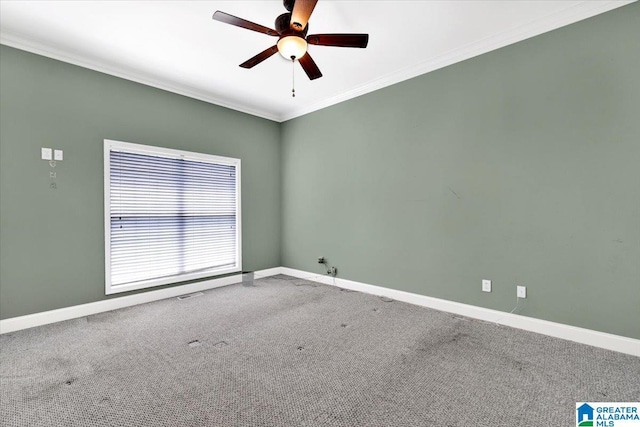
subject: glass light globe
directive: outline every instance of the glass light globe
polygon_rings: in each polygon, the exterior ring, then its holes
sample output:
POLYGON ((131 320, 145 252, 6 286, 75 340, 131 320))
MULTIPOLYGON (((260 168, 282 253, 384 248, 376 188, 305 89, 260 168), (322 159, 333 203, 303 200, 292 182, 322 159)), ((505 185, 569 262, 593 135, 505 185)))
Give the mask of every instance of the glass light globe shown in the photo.
POLYGON ((305 39, 301 37, 297 36, 285 36, 278 41, 277 46, 279 51, 282 56, 290 61, 292 56, 298 59, 302 57, 306 52, 307 50, 307 43, 305 39))

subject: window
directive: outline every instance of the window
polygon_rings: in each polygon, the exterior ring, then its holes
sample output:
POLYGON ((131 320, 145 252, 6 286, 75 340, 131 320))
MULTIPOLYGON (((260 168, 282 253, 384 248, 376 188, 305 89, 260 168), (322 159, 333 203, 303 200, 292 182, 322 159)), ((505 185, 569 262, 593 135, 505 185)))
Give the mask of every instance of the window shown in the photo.
POLYGON ((111 294, 227 273, 241 271, 240 188, 240 160, 115 141, 104 140, 105 164, 105 205, 106 293, 111 294))

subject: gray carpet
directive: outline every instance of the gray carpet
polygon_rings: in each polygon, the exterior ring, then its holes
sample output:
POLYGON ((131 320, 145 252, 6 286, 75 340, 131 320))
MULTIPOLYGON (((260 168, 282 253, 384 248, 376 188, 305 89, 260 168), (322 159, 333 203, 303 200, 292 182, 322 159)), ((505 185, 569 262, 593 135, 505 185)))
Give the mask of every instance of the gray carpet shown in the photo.
POLYGON ((574 426, 576 401, 640 401, 640 358, 634 357, 363 294, 283 276, 257 280, 253 287, 238 285, 207 291, 203 296, 181 301, 174 298, 0 336, 0 423, 4 426, 434 426, 574 426))

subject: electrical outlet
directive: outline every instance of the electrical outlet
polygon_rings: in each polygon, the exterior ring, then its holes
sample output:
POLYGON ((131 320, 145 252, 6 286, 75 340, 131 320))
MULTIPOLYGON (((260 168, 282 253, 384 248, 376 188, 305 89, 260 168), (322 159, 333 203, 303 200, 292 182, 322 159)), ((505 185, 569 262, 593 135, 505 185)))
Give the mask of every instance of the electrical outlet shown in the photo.
POLYGON ((58 161, 62 161, 63 159, 63 150, 54 150, 54 160, 58 161))
POLYGON ((321 256, 322 257, 318 257, 317 262, 320 264, 324 264, 326 262, 325 258, 321 256))
POLYGON ((482 291, 485 292, 491 292, 491 280, 482 279, 482 291))
POLYGON ((526 287, 524 286, 517 286, 517 297, 520 298, 526 298, 526 287))

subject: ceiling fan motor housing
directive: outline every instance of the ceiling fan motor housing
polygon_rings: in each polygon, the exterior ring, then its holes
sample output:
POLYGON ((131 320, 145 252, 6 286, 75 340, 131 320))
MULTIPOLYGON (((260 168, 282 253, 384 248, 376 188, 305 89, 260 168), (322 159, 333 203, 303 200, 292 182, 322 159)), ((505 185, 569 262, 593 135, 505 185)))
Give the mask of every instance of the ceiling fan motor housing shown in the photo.
POLYGON ((279 33, 281 37, 293 35, 301 37, 306 37, 308 30, 308 25, 301 31, 297 31, 293 30, 290 26, 291 17, 291 13, 284 13, 277 17, 275 21, 275 30, 279 33))

